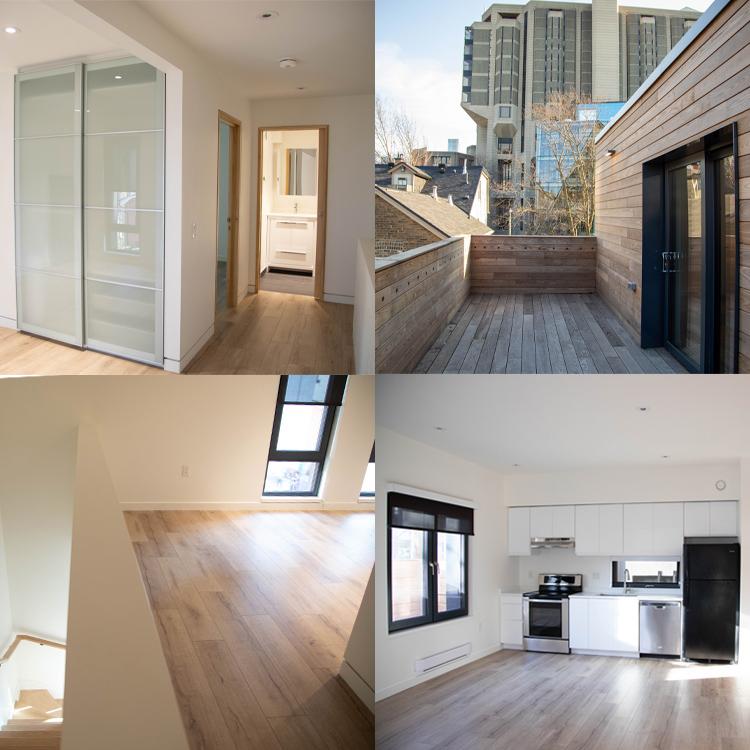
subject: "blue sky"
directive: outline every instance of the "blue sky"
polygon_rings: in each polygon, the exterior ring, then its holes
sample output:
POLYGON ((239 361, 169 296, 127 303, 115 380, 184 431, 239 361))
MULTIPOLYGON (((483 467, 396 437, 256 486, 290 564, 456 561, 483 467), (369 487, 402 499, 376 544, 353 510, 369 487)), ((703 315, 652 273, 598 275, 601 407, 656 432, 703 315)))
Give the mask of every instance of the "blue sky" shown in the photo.
MULTIPOLYGON (((460 107, 464 27, 480 19, 483 12, 491 4, 490 0, 376 0, 376 92, 394 105, 406 111, 416 123, 428 147, 434 150, 447 149, 447 138, 459 138, 461 151, 475 142, 475 125, 460 107)), ((655 7, 677 9, 687 6, 703 11, 710 5, 710 0, 627 0, 627 6, 655 7)))

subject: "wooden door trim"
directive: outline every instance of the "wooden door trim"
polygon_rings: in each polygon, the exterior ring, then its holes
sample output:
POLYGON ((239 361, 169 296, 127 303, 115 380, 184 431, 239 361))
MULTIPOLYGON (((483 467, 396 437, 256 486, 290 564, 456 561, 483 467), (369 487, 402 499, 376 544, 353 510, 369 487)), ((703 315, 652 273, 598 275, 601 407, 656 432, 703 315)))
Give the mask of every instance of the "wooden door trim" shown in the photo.
POLYGON ((260 276, 262 205, 263 141, 263 136, 266 132, 281 131, 314 130, 318 131, 318 161, 316 238, 315 259, 314 296, 316 300, 323 301, 324 296, 326 243, 327 235, 327 213, 329 125, 280 125, 278 126, 258 126, 257 142, 256 217, 256 234, 255 293, 259 293, 260 276))
MULTIPOLYGON (((242 125, 240 120, 219 109, 217 126, 220 133, 220 126, 223 122, 231 127, 230 148, 230 164, 231 168, 230 187, 230 212, 231 216, 230 231, 230 244, 228 256, 227 282, 227 306, 231 308, 237 306, 237 277, 238 255, 239 204, 241 159, 241 132, 242 125)), ((217 141, 217 219, 218 215, 220 178, 220 136, 217 141)), ((218 240, 219 225, 217 220, 217 248, 218 240)))

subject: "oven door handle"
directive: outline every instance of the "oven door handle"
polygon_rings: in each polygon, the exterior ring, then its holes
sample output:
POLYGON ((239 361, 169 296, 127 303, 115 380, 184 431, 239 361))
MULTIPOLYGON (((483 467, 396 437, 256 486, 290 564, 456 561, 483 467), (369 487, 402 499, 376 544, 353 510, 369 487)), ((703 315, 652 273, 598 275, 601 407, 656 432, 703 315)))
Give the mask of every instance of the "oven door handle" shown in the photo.
POLYGON ((551 603, 560 602, 563 600, 553 599, 542 599, 528 598, 529 603, 530 602, 539 603, 551 603))

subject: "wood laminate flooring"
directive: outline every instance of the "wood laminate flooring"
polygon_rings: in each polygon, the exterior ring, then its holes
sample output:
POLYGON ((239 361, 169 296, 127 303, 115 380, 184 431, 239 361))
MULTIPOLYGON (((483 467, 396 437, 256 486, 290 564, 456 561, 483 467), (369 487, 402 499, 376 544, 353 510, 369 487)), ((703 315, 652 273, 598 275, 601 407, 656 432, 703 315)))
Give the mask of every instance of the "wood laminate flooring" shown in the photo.
POLYGON ((416 373, 682 373, 687 371, 663 348, 642 349, 610 308, 596 294, 509 294, 503 295, 471 294, 416 367, 416 373))
POLYGON ((344 374, 353 372, 353 347, 352 340, 353 306, 319 301, 309 296, 261 291, 247 297, 235 308, 217 319, 215 335, 186 371, 190 374, 344 374))
POLYGON ((366 750, 374 745, 373 725, 370 718, 336 677, 374 560, 374 516, 370 513, 168 511, 164 512, 126 512, 126 519, 146 587, 192 750, 366 750))
POLYGON ((685 664, 670 660, 531 653, 505 650, 455 670, 376 704, 376 746, 381 750, 637 750, 737 750, 750 748, 750 677, 734 666, 685 664))
POLYGON ((83 350, 6 328, 0 327, 0 375, 163 375, 168 373, 159 368, 92 351, 83 350))
POLYGON ((261 275, 260 282, 260 290, 267 291, 298 294, 310 296, 314 296, 314 278, 309 275, 285 273, 274 271, 266 271, 261 275))

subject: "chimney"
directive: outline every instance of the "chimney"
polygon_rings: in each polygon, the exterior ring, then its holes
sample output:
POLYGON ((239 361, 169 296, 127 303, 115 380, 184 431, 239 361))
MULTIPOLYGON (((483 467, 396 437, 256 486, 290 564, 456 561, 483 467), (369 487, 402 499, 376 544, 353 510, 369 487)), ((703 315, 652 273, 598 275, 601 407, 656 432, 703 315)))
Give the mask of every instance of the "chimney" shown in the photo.
POLYGON ((445 163, 441 163, 439 166, 439 172, 442 174, 446 173, 445 172, 445 163))
POLYGON ((433 186, 432 191, 432 195, 433 199, 437 201, 438 199, 438 190, 436 186, 433 186))
POLYGON ((468 174, 468 159, 464 158, 463 161, 463 174, 468 174))
POLYGON ((454 205, 453 200, 452 194, 449 194, 448 198, 448 202, 450 205, 454 205))

